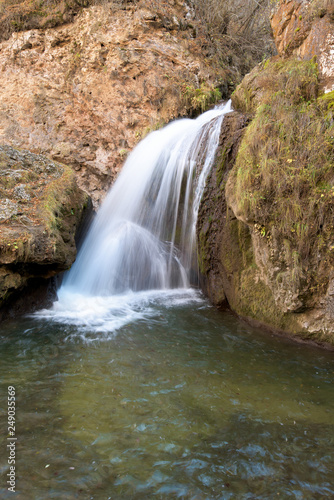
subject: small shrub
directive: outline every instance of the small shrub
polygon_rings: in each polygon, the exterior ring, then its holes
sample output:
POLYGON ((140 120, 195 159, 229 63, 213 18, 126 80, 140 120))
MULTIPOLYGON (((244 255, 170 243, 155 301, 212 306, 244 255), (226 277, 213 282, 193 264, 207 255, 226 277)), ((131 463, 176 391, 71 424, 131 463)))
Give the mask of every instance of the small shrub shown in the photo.
POLYGON ((192 85, 183 85, 182 92, 187 105, 195 112, 204 112, 212 104, 214 104, 220 100, 221 100, 222 96, 219 90, 212 85, 204 82, 197 88, 192 85))

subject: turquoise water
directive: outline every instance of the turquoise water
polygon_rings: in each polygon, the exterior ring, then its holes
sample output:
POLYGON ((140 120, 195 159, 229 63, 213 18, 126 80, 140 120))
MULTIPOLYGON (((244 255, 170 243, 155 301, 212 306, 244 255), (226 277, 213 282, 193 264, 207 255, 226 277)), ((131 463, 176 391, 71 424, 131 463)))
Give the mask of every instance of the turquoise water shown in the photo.
POLYGON ((311 499, 334 498, 334 424, 333 353, 276 338, 243 324, 231 314, 217 311, 198 295, 190 297, 151 297, 132 319, 112 334, 42 318, 26 318, 2 324, 0 332, 1 410, 1 472, 0 497, 26 500, 77 499, 115 500, 122 499, 265 499, 272 498, 311 499), (15 386, 17 396, 16 421, 16 494, 7 491, 7 388, 15 386))

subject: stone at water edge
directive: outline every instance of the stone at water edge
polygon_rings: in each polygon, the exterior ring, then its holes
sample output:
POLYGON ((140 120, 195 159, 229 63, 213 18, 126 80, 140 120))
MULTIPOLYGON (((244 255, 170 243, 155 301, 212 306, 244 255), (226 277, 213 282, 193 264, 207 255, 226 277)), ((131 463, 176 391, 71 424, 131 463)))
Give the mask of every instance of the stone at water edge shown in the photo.
POLYGON ((8 146, 0 146, 0 318, 28 311, 45 305, 55 298, 55 288, 51 281, 52 277, 69 268, 76 258, 76 236, 85 218, 91 210, 91 202, 89 196, 77 187, 74 174, 69 167, 53 161, 48 158, 25 151, 20 151, 8 146))

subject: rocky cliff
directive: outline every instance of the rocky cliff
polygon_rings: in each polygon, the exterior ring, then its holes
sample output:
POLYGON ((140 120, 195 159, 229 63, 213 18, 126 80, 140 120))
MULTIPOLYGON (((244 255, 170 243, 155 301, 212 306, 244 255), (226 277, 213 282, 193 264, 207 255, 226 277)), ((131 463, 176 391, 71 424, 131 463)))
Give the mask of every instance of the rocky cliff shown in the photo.
POLYGON ((222 132, 220 155, 210 179, 201 205, 198 229, 199 259, 204 288, 213 302, 218 305, 228 304, 237 314, 252 321, 299 338, 334 344, 334 99, 333 84, 334 66, 332 62, 334 33, 333 10, 330 2, 281 1, 272 20, 279 56, 262 63, 247 76, 233 94, 233 105, 237 112, 227 119, 222 132))
POLYGON ((333 28, 334 14, 334 0, 285 0, 280 2, 276 11, 272 16, 271 23, 278 53, 281 57, 285 57, 293 55, 300 59, 309 60, 316 56, 319 69, 319 75, 320 85, 326 93, 334 89, 334 32, 333 28))
POLYGON ((70 267, 76 256, 76 245, 75 238, 91 205, 88 195, 77 187, 74 174, 70 168, 40 155, 33 154, 27 151, 19 151, 9 146, 0 146, 0 318, 19 312, 25 312, 48 304, 55 296, 55 287, 50 278, 70 267))
POLYGON ((3 318, 8 301, 16 299, 16 310, 24 310, 28 294, 29 301, 41 305, 50 286, 49 278, 70 266, 75 257, 74 235, 87 199, 76 183, 91 196, 95 207, 99 205, 128 154, 137 142, 151 130, 159 127, 177 117, 201 112, 221 97, 221 91, 227 95, 241 75, 261 57, 264 50, 272 50, 267 17, 262 16, 257 1, 254 9, 242 11, 235 2, 226 2, 222 13, 218 4, 176 0, 166 2, 159 0, 54 0, 47 2, 16 0, 3 0, 0 4, 0 142, 1 146, 0 221, 0 304, 3 318), (243 46, 251 45, 250 55, 244 54, 243 46))
MULTIPOLYGON (((202 45, 195 36, 191 10, 182 2, 174 0, 168 4, 164 2, 109 2, 72 12, 70 23, 50 28, 46 18, 43 28, 14 33, 0 44, 0 142, 42 154, 73 167, 80 187, 90 194, 96 207, 112 183, 128 153, 147 132, 177 117, 201 110, 221 96, 215 88, 224 82, 224 70, 220 67, 212 67, 203 55, 202 45)), ((62 24, 67 20, 58 6, 62 24)))

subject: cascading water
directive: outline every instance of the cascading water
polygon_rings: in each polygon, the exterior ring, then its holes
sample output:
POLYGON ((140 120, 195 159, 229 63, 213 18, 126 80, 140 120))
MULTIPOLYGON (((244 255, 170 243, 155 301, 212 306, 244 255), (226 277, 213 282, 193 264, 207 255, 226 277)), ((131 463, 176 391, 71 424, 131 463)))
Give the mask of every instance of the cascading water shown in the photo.
MULTIPOLYGON (((184 119, 171 123, 163 129, 150 134, 136 147, 127 160, 118 178, 100 209, 72 268, 65 276, 59 295, 59 300, 47 314, 58 320, 78 324, 85 323, 98 329, 114 330, 134 317, 129 312, 129 296, 131 296, 131 312, 135 312, 135 318, 142 313, 132 305, 147 296, 147 291, 159 290, 164 292, 188 289, 196 273, 195 241, 197 214, 207 175, 213 162, 218 143, 223 116, 232 110, 230 102, 223 106, 204 113, 195 120, 184 119)), ((44 315, 46 311, 38 313, 44 315)))
POLYGON ((10 489, 17 492, 17 499, 38 500, 88 498, 96 500, 191 499, 334 499, 333 462, 334 369, 332 353, 267 335, 238 321, 233 315, 215 310, 193 289, 188 288, 191 273, 197 211, 206 176, 216 150, 220 125, 227 108, 207 113, 195 121, 184 120, 150 136, 134 151, 98 215, 73 268, 66 278, 52 309, 38 312, 37 318, 18 318, 4 322, 0 334, 0 408, 7 408, 8 426, 14 426, 16 408, 20 443, 15 457, 16 437, 4 438, 0 467, 4 477, 0 489, 0 498, 11 500, 10 489), (17 394, 17 407, 9 404, 13 393, 17 394))

